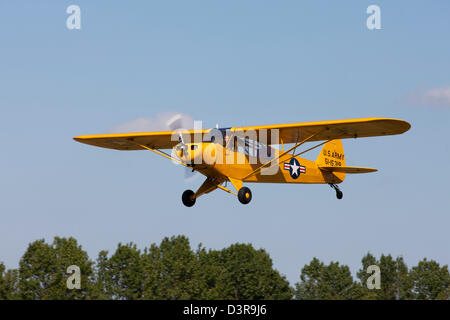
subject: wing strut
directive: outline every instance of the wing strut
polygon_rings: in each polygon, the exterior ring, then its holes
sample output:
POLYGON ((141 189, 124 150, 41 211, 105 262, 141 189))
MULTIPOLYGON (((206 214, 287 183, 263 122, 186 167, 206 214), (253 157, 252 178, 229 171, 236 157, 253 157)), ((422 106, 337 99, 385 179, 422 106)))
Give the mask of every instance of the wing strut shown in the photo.
POLYGON ((329 142, 333 140, 336 140, 334 139, 330 139, 328 140, 327 140, 306 150, 298 153, 298 154, 293 155, 289 158, 285 161, 287 161, 293 158, 294 157, 296 157, 312 150, 329 142))
POLYGON ((298 143, 294 145, 294 146, 283 152, 278 156, 275 158, 267 162, 260 166, 249 174, 240 180, 244 180, 260 171, 263 167, 265 167, 271 163, 278 160, 280 158, 286 154, 293 150, 312 139, 313 138, 317 135, 321 133, 326 130, 323 130, 311 135, 298 143))
POLYGON ((193 168, 175 158, 160 150, 151 148, 131 140, 133 143, 143 148, 153 152, 164 157, 174 161, 184 166, 192 169, 193 168))

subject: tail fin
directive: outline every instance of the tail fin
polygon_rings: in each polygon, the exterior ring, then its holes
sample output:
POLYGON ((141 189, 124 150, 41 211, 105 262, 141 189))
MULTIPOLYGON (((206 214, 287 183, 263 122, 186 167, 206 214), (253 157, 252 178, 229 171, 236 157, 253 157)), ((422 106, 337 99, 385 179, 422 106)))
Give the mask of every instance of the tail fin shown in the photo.
MULTIPOLYGON (((319 168, 324 167, 345 167, 345 157, 342 142, 339 138, 325 143, 319 155, 315 161, 319 168)), ((339 180, 344 181, 345 177, 345 172, 340 172, 329 170, 333 172, 333 173, 339 180)))
POLYGON ((322 171, 332 173, 336 178, 342 182, 345 178, 346 173, 348 174, 367 173, 374 172, 378 170, 372 168, 358 167, 349 167, 345 166, 345 157, 342 142, 339 138, 328 142, 324 145, 318 157, 315 162, 322 171))
POLYGON ((329 167, 327 166, 345 167, 345 157, 342 142, 339 138, 325 143, 316 161, 317 166, 324 166, 329 167))

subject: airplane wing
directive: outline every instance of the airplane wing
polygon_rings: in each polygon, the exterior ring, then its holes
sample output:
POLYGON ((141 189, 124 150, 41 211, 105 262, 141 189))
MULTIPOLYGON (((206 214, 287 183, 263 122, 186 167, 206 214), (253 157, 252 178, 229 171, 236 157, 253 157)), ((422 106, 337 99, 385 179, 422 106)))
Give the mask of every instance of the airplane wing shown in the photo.
MULTIPOLYGON (((292 143, 297 143, 311 136, 313 136, 307 141, 319 141, 335 139, 358 138, 400 134, 408 131, 411 126, 408 122, 401 120, 385 118, 363 118, 359 119, 355 119, 299 123, 245 127, 235 127, 230 129, 236 132, 252 130, 258 131, 263 130, 268 130, 279 129, 279 139, 285 144, 292 143)), ((270 144, 278 144, 278 142, 267 143, 270 144)), ((271 133, 267 133, 268 138, 271 133)))
MULTIPOLYGON (((314 122, 246 127, 232 127, 231 131, 244 133, 249 130, 257 131, 278 129, 280 138, 284 144, 291 143, 296 143, 308 137, 313 136, 307 141, 318 141, 336 139, 367 137, 400 134, 405 132, 410 129, 410 125, 407 121, 385 118, 365 118, 361 119, 356 119, 314 122)), ((144 150, 139 144, 156 149, 170 149, 178 143, 177 135, 170 131, 162 131, 160 132, 128 133, 118 134, 85 135, 76 137, 73 139, 79 142, 99 147, 121 150, 144 150)), ((212 130, 210 129, 202 130, 189 130, 183 131, 183 136, 188 136, 193 143, 195 134, 202 135, 212 130)), ((276 141, 268 144, 277 144, 280 142, 276 141)))
MULTIPOLYGON (((73 139, 79 142, 99 147, 121 150, 142 150, 146 149, 139 145, 143 145, 155 149, 170 149, 178 143, 178 134, 171 131, 163 131, 159 132, 132 133, 114 134, 86 135, 76 137, 73 139)), ((210 131, 208 128, 204 130, 183 130, 182 134, 186 143, 188 143, 187 139, 190 138, 190 141, 194 142, 194 134, 199 134, 201 140, 203 134, 210 131)))
POLYGON ((347 174, 367 173, 379 171, 377 169, 360 167, 347 167, 349 166, 344 167, 326 166, 319 166, 319 169, 326 171, 332 172, 349 173, 347 174))

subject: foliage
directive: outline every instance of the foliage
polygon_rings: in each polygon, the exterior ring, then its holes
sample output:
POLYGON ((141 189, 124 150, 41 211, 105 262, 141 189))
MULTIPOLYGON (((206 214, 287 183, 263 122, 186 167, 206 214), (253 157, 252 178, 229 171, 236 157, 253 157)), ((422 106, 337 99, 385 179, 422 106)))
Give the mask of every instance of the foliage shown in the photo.
POLYGON ((138 299, 142 298, 143 292, 143 286, 144 272, 141 252, 137 249, 136 245, 131 243, 123 245, 120 242, 115 252, 109 259, 106 251, 101 251, 97 260, 97 279, 99 283, 96 288, 100 298, 115 299, 138 299))
POLYGON ((6 272, 6 269, 3 263, 0 263, 0 300, 3 300, 16 299, 17 297, 18 273, 17 270, 7 270, 6 272))
POLYGON ((408 269, 402 257, 398 257, 394 260, 391 255, 381 255, 379 260, 369 253, 362 258, 362 267, 357 274, 357 276, 360 280, 362 285, 363 285, 365 298, 370 299, 393 300, 408 299, 412 298, 412 284, 408 269), (367 280, 370 275, 366 271, 370 265, 375 265, 379 266, 381 273, 381 290, 371 290, 367 289, 367 280))
POLYGON ((344 299, 356 299, 360 297, 361 293, 360 286, 356 283, 353 280, 349 267, 344 265, 339 265, 339 262, 331 262, 328 266, 321 262, 316 258, 314 258, 309 265, 304 266, 301 271, 300 282, 296 284, 296 288, 295 295, 296 299, 306 300, 315 299, 339 300, 344 299))
POLYGON ((145 269, 146 277, 144 298, 149 299, 199 299, 204 285, 200 277, 199 262, 195 254, 191 249, 188 238, 179 235, 178 237, 164 238, 159 246, 152 244, 149 250, 144 256, 145 269))
POLYGON ((237 243, 220 250, 208 250, 200 244, 196 250, 192 250, 188 238, 184 236, 177 236, 163 239, 160 244, 152 244, 140 251, 134 243, 123 244, 119 243, 115 251, 110 255, 104 250, 99 252, 96 262, 90 261, 87 254, 74 238, 65 238, 55 237, 52 243, 47 243, 42 239, 30 243, 20 261, 18 269, 6 270, 4 264, 0 262, 0 300, 7 299, 115 299, 119 300, 154 299, 301 299, 450 299, 450 277, 447 264, 441 267, 436 261, 424 259, 409 270, 402 257, 394 258, 390 255, 381 255, 379 259, 369 253, 362 258, 362 267, 357 273, 358 280, 354 280, 348 266, 332 261, 327 265, 315 258, 301 269, 300 280, 292 289, 286 278, 275 269, 268 253, 263 249, 256 249, 250 244, 237 243), (69 276, 67 268, 72 265, 79 266, 81 275, 81 289, 67 289, 67 281, 69 276), (371 274, 366 271, 371 264, 378 266, 381 273, 380 289, 368 289, 367 282, 371 274))
POLYGON ((55 237, 52 244, 48 244, 42 239, 31 243, 20 261, 18 273, 18 297, 25 299, 87 299, 91 298, 92 288, 92 279, 93 273, 92 264, 86 252, 79 246, 74 238, 63 238, 55 237), (81 290, 71 290, 67 288, 66 282, 68 277, 67 272, 67 268, 72 265, 76 265, 81 269, 81 290))
POLYGON ((213 292, 209 298, 228 299, 290 299, 292 296, 292 291, 287 280, 277 271, 273 269, 272 261, 264 249, 256 250, 249 244, 235 244, 220 251, 198 252, 204 265, 209 265, 210 275, 204 274, 210 284, 208 290, 213 292))
POLYGON ((436 261, 431 260, 429 261, 425 258, 416 266, 412 268, 410 275, 413 285, 413 294, 416 299, 432 300, 436 299, 443 300, 450 300, 450 277, 447 265, 440 267, 436 261))

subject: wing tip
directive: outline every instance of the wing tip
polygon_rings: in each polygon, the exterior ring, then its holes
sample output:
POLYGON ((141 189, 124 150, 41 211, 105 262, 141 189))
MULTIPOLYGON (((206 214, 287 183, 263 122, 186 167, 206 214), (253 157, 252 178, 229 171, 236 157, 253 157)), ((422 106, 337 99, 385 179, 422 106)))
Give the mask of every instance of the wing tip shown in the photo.
POLYGON ((408 121, 400 119, 388 118, 378 118, 381 120, 388 121, 395 124, 397 130, 398 128, 398 133, 395 134, 402 134, 406 132, 411 128, 411 124, 408 121))
POLYGON ((394 120, 403 128, 401 128, 403 131, 401 133, 407 132, 411 127, 411 125, 408 121, 397 119, 392 119, 394 120))
POLYGON ((78 136, 71 138, 75 141, 82 143, 86 143, 87 138, 85 137, 87 136, 78 136))

